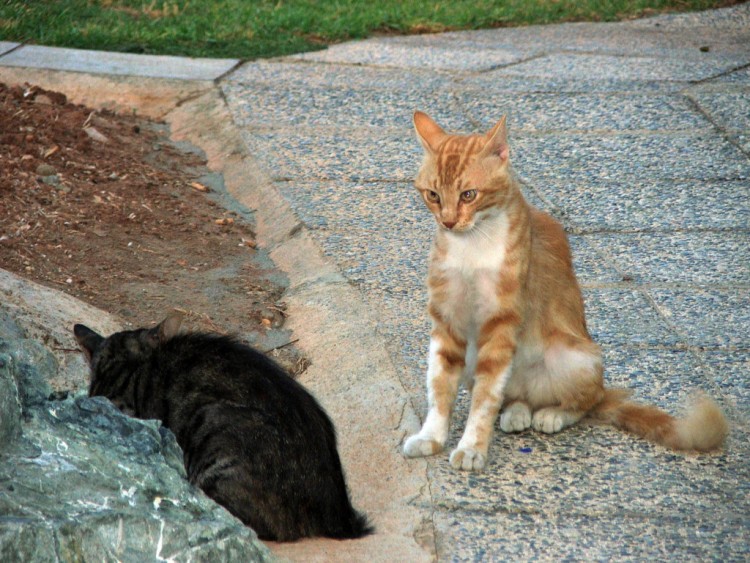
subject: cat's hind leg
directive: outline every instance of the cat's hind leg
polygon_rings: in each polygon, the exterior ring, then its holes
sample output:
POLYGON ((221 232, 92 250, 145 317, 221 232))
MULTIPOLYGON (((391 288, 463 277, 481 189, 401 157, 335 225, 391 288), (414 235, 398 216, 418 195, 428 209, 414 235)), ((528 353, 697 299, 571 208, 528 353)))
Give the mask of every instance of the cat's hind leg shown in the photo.
POLYGON ((546 433, 556 433, 576 423, 601 401, 604 395, 601 356, 598 348, 592 341, 580 340, 572 344, 553 343, 546 348, 544 354, 544 369, 538 371, 528 388, 529 398, 535 408, 531 420, 531 425, 535 430, 546 433))
POLYGON ((442 451, 448 436, 450 420, 460 381, 465 365, 466 342, 458 339, 449 331, 436 327, 431 335, 427 374, 428 412, 420 432, 406 439, 403 450, 406 457, 422 457, 436 454, 442 451))

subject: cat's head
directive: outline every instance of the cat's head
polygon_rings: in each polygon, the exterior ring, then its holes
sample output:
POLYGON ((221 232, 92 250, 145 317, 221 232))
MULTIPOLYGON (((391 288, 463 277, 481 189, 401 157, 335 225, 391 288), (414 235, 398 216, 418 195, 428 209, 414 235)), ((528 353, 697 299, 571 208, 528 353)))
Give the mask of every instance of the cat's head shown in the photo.
POLYGON ((91 369, 90 395, 106 394, 99 392, 109 378, 120 377, 133 373, 148 360, 161 343, 179 334, 183 316, 174 312, 154 328, 117 332, 105 338, 83 324, 76 324, 73 329, 75 337, 91 369))
POLYGON ((453 135, 447 133, 425 113, 416 111, 413 120, 417 136, 425 151, 424 160, 417 176, 415 183, 427 206, 434 215, 441 229, 459 233, 471 230, 478 222, 497 213, 507 198, 512 186, 505 115, 487 134, 453 135))

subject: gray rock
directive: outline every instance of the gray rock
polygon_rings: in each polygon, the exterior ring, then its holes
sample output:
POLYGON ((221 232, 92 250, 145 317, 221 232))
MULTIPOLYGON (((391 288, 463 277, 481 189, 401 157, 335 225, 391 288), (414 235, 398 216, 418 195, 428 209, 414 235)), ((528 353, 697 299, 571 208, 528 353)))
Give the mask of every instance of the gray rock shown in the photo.
MULTIPOLYGON (((54 391, 71 390, 75 391, 87 388, 88 369, 73 336, 72 325, 77 322, 85 324, 103 334, 109 334, 123 329, 121 324, 108 314, 63 293, 23 279, 5 270, 0 269, 0 341, 11 339, 28 339, 43 343, 47 352, 51 353, 58 367, 40 370, 48 377, 48 382, 54 391)), ((8 344, 0 342, 0 353, 9 351, 8 344)), ((29 353, 30 348, 23 348, 29 353)))
POLYGON ((46 380, 53 379, 59 364, 40 342, 22 338, 10 323, 0 321, 0 449, 0 496, 0 561, 141 561, 162 560, 230 561, 270 561, 270 553, 253 532, 187 481, 181 451, 173 434, 156 420, 143 421, 125 416, 106 399, 79 392, 61 401, 49 400, 51 389, 46 380))
POLYGON ((21 421, 21 407, 18 394, 18 389, 14 378, 12 374, 11 367, 12 358, 6 354, 0 354, 0 452, 7 445, 14 441, 20 433, 21 421))
POLYGON ((59 177, 55 174, 50 175, 42 176, 41 179, 42 182, 48 185, 56 186, 59 185, 60 181, 59 177))
POLYGON ((9 339, 0 337, 0 353, 7 354, 13 367, 13 372, 18 385, 18 397, 25 411, 30 407, 43 404, 52 393, 52 389, 46 379, 44 374, 55 374, 58 369, 58 364, 54 356, 40 343, 34 340, 20 339, 9 339))

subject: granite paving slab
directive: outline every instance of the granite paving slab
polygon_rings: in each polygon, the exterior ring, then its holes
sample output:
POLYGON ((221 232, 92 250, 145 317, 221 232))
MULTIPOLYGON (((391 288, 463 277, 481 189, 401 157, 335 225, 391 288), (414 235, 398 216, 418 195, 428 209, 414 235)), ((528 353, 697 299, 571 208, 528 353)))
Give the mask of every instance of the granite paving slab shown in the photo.
POLYGON ((748 8, 745 4, 726 9, 700 13, 696 18, 689 13, 640 19, 615 23, 600 23, 582 22, 479 30, 394 38, 393 41, 428 47, 439 42, 443 44, 467 44, 476 47, 494 48, 499 46, 520 47, 529 50, 540 47, 548 52, 571 51, 628 55, 651 55, 679 57, 699 57, 710 53, 735 54, 748 52, 747 42, 741 40, 748 35, 748 8), (687 26, 691 33, 683 32, 687 26))
POLYGON ((574 181, 548 178, 534 183, 534 187, 557 208, 564 210, 564 219, 579 229, 592 231, 601 230, 640 230, 731 229, 735 228, 746 229, 750 224, 750 186, 747 181, 697 180, 669 180, 647 181, 637 179, 631 182, 620 180, 588 181, 574 181))
POLYGON ((568 234, 568 241, 572 255, 574 271, 579 284, 583 287, 595 286, 603 284, 615 284, 623 281, 622 273, 613 266, 601 252, 593 245, 589 236, 583 236, 568 234))
POLYGON ((724 403, 726 398, 714 379, 712 370, 696 356, 695 351, 684 348, 633 347, 618 345, 608 345, 603 348, 605 379, 609 387, 625 388, 633 391, 633 400, 643 403, 655 405, 676 415, 686 412, 695 393, 702 392, 724 403))
MULTIPOLYGON (((646 18, 632 22, 612 23, 577 22, 550 26, 533 26, 513 27, 388 38, 389 43, 427 48, 450 46, 454 48, 519 49, 530 55, 541 53, 575 52, 627 56, 653 56, 688 59, 715 58, 722 56, 747 54, 749 50, 743 39, 750 34, 741 24, 732 26, 732 34, 728 37, 724 30, 705 25, 691 27, 691 34, 685 34, 680 28, 666 29, 659 18, 646 18)), ((735 8, 721 24, 742 22, 742 8, 735 8)))
POLYGON ((747 351, 750 347, 750 287, 670 288, 655 288, 647 290, 662 314, 684 335, 689 344, 702 347, 720 347, 747 351))
POLYGON ((437 92, 424 89, 382 89, 368 90, 360 88, 329 87, 321 88, 269 85, 258 85, 249 90, 245 83, 231 83, 224 86, 224 91, 239 115, 238 120, 245 126, 263 126, 268 127, 293 126, 336 127, 358 129, 364 127, 391 128, 401 130, 410 123, 415 109, 426 108, 448 128, 465 130, 471 128, 471 123, 462 116, 453 98, 437 92))
POLYGON ((415 173, 414 163, 421 159, 422 150, 409 128, 397 133, 375 132, 369 135, 362 131, 313 129, 256 129, 244 128, 243 137, 250 152, 262 161, 274 179, 332 179, 358 182, 379 181, 402 182, 412 180, 415 173))
POLYGON ((746 86, 750 86, 750 67, 747 65, 743 65, 743 67, 735 71, 716 77, 712 82, 714 84, 728 84, 746 86))
POLYGON ((726 561, 745 561, 750 553, 747 542, 736 540, 738 531, 748 524, 742 515, 727 509, 709 516, 696 511, 648 520, 636 513, 618 515, 617 520, 605 515, 583 515, 566 513, 557 515, 518 513, 487 514, 468 511, 435 514, 436 527, 439 531, 444 553, 451 553, 450 561, 478 562, 499 559, 524 560, 546 559, 560 561, 642 561, 646 560, 669 561, 702 560, 716 558, 726 561), (717 557, 716 545, 726 546, 720 549, 717 557))
POLYGON ((564 75, 568 78, 597 79, 661 80, 689 82, 711 78, 727 71, 734 70, 747 63, 747 57, 739 56, 734 58, 724 57, 708 57, 689 60, 659 56, 633 56, 625 57, 611 55, 560 53, 548 55, 496 70, 492 74, 499 79, 505 76, 553 76, 564 75))
POLYGON ((743 134, 729 135, 730 140, 737 145, 739 149, 743 151, 746 155, 750 156, 750 134, 741 133, 743 134))
POLYGON ((710 33, 717 37, 723 37, 729 34, 747 33, 750 26, 750 7, 746 2, 729 8, 704 11, 700 11, 671 14, 666 14, 653 18, 645 18, 624 23, 624 27, 635 28, 658 28, 662 30, 676 32, 687 32, 682 35, 687 38, 696 33, 710 33))
POLYGON ((729 130, 740 130, 750 132, 750 88, 746 91, 734 92, 700 92, 690 95, 695 101, 709 116, 718 127, 729 130))
POLYGON ((263 84, 283 88, 359 88, 367 90, 390 89, 413 91, 430 90, 453 80, 453 73, 430 70, 411 69, 407 74, 402 69, 367 67, 360 65, 332 64, 288 59, 270 61, 259 60, 243 64, 224 79, 221 84, 222 88, 236 84, 263 84))
POLYGON ((613 258, 615 265, 637 282, 647 283, 732 284, 750 285, 750 233, 746 230, 735 232, 656 232, 600 234, 592 238, 593 244, 600 250, 613 258))
MULTIPOLYGON (((585 422, 556 435, 547 435, 530 430, 514 434, 505 434, 498 430, 494 436, 486 471, 476 474, 454 471, 448 462, 449 450, 436 456, 434 474, 436 485, 432 490, 433 504, 441 511, 463 510, 502 515, 515 512, 538 513, 550 515, 570 513, 587 514, 606 514, 639 513, 645 518, 658 518, 689 511, 696 495, 713 504, 727 503, 743 508, 750 508, 748 499, 750 471, 745 468, 734 470, 729 456, 720 454, 713 456, 711 466, 720 468, 710 482, 704 477, 705 465, 684 454, 677 454, 616 429, 585 422)), ((452 432, 456 435, 449 440, 450 449, 456 445, 461 432, 452 432)), ((457 423, 463 418, 456 416, 457 423)))
MULTIPOLYGON (((524 136, 520 134, 514 136, 511 129, 511 144, 512 158, 522 178, 532 183, 545 178, 567 178, 573 181, 588 181, 592 179, 620 179, 631 176, 639 180, 668 179, 714 179, 743 180, 750 176, 750 166, 745 155, 736 146, 715 134, 656 134, 648 136, 626 135, 607 136, 567 135, 524 136)), ((410 122, 400 133, 376 132, 366 136, 364 131, 354 131, 319 129, 243 129, 245 140, 252 152, 265 160, 274 177, 289 178, 331 178, 355 181, 408 181, 413 178, 422 150, 414 140, 410 122), (299 160, 302 153, 307 158, 303 166, 299 160)))
POLYGON ((290 56, 291 59, 320 62, 358 64, 404 68, 429 68, 439 70, 482 71, 521 61, 529 55, 514 48, 482 49, 467 47, 441 47, 437 46, 427 49, 377 39, 369 40, 332 46, 325 50, 290 56))
POLYGON ((587 325, 592 338, 601 345, 638 345, 655 346, 662 345, 673 346, 682 342, 682 338, 672 327, 641 291, 628 288, 583 288, 587 325))
MULTIPOLYGON (((277 184, 281 192, 287 199, 305 202, 296 209, 299 216, 305 223, 315 229, 326 228, 336 231, 346 232, 358 227, 376 236, 388 236, 381 228, 397 217, 399 229, 405 229, 403 244, 413 250, 430 245, 434 222, 432 215, 427 211, 411 182, 394 182, 361 183, 341 181, 306 181, 294 180, 277 184), (349 212, 345 214, 338 212, 332 202, 344 202, 349 208, 349 212), (399 215, 394 218, 394 206, 398 206, 399 215)), ((360 258, 365 261, 369 258, 364 255, 360 258)), ((427 257, 421 252, 424 262, 427 257)))
POLYGON ((620 93, 628 93, 632 92, 643 93, 666 93, 679 92, 685 89, 687 84, 683 81, 667 80, 648 80, 613 78, 590 78, 572 77, 563 73, 551 76, 500 75, 493 72, 488 72, 471 75, 457 76, 455 80, 455 89, 480 89, 484 96, 494 96, 499 103, 505 100, 497 99, 498 95, 510 95, 518 93, 578 93, 582 94, 615 92, 620 93))
POLYGON ((717 386, 721 389, 723 401, 732 407, 732 412, 744 426, 750 425, 750 359, 746 351, 704 350, 699 353, 700 360, 710 369, 711 376, 717 386))
POLYGON ((485 96, 482 90, 457 91, 458 98, 470 117, 488 130, 504 114, 508 114, 508 122, 514 131, 583 131, 596 130, 600 131, 663 130, 675 131, 688 130, 704 130, 711 125, 693 106, 689 99, 680 95, 656 95, 652 93, 602 94, 522 94, 503 99, 485 96))
POLYGON ((510 128, 511 159, 522 177, 533 185, 548 178, 583 183, 616 180, 634 182, 668 179, 733 180, 747 180, 750 176, 750 162, 745 154, 721 135, 710 131, 699 133, 655 133, 644 135, 628 133, 608 135, 556 134, 541 135, 517 134, 510 128))

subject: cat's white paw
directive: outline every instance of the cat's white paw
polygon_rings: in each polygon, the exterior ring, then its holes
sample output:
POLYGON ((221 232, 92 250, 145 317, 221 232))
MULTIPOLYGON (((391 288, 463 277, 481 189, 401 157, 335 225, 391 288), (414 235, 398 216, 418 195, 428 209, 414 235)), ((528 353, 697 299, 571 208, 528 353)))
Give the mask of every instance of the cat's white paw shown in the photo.
POLYGON ((404 444, 403 451, 407 457, 421 457, 430 456, 438 453, 443 450, 443 445, 435 440, 423 437, 418 434, 408 438, 404 444))
POLYGON ((457 448, 450 454, 450 463, 454 469, 460 469, 472 471, 478 471, 484 468, 486 461, 486 455, 472 448, 457 448))
POLYGON ((566 426, 570 424, 566 411, 552 407, 537 410, 533 415, 532 420, 532 425, 535 430, 550 434, 559 432, 566 426))
POLYGON ((500 427, 502 431, 506 433, 521 432, 531 427, 532 421, 531 411, 525 403, 517 402, 512 404, 500 414, 500 427))

